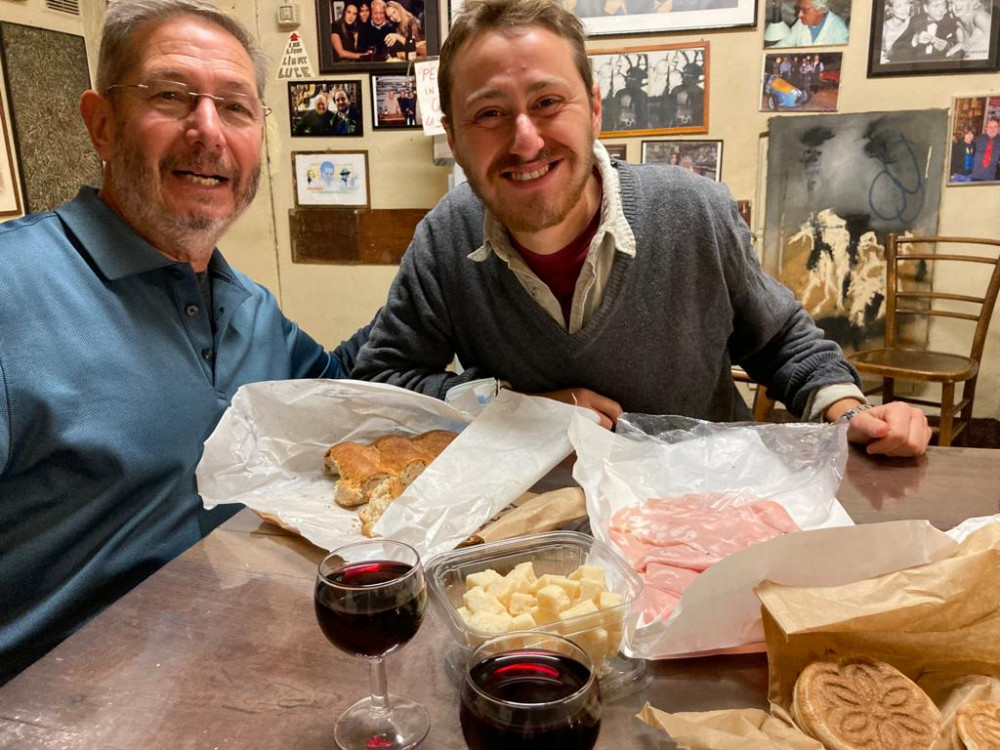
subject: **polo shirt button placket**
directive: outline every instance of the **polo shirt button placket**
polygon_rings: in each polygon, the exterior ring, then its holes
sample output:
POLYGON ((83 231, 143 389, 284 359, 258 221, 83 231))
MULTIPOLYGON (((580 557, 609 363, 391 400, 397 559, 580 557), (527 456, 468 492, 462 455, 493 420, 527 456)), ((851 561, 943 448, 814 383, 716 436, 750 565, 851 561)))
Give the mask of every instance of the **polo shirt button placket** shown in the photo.
POLYGON ((202 349, 202 355, 205 360, 211 360, 213 353, 211 348, 206 347, 202 349))

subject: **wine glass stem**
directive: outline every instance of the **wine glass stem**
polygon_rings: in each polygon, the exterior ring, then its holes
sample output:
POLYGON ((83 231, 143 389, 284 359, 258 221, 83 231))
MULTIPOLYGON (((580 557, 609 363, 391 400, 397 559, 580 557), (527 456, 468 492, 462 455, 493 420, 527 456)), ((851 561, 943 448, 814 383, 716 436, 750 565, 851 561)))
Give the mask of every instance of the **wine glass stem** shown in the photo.
POLYGON ((383 657, 369 659, 371 682, 371 713, 372 717, 381 716, 389 712, 387 682, 383 657))

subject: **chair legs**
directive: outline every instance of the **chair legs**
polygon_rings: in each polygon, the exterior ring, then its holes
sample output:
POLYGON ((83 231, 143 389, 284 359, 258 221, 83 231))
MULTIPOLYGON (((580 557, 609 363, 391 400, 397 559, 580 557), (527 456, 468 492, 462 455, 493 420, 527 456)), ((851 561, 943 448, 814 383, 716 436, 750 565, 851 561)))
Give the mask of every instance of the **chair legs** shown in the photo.
POLYGON ((954 388, 955 384, 951 382, 942 383, 942 390, 938 446, 951 446, 953 420, 954 416, 954 388))

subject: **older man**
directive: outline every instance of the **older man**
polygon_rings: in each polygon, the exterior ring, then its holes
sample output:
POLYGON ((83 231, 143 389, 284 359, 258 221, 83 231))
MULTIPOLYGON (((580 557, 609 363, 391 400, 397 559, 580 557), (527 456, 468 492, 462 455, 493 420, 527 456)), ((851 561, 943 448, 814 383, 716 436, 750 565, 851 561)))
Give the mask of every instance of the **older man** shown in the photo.
POLYGON ((233 511, 202 511, 194 474, 205 441, 240 384, 272 379, 341 376, 350 371, 364 332, 330 354, 280 313, 273 295, 229 266, 214 244, 253 198, 258 183, 265 108, 260 99, 266 71, 258 47, 243 28, 203 0, 119 0, 108 7, 95 90, 84 93, 80 108, 94 146, 105 165, 101 190, 83 187, 74 202, 0 226, 0 553, 0 683, 45 652, 89 616, 204 535, 233 511))
POLYGON ((780 48, 786 48, 819 45, 838 45, 847 44, 849 37, 849 30, 845 21, 828 7, 829 0, 797 0, 796 6, 797 18, 788 35, 773 46, 780 48))
POLYGON ((750 418, 731 377, 731 363, 738 363, 794 411, 816 419, 849 420, 848 438, 868 445, 869 452, 908 455, 922 453, 931 435, 923 414, 902 402, 868 408, 856 383, 857 376, 835 343, 826 340, 788 290, 761 270, 731 195, 722 185, 673 166, 612 163, 600 142, 601 98, 593 79, 580 20, 549 0, 467 0, 443 47, 439 70, 440 95, 449 144, 470 181, 447 195, 420 224, 391 289, 387 305, 359 359, 354 375, 389 382, 441 397, 454 386, 479 378, 494 378, 519 391, 546 395, 592 408, 607 426, 623 411, 682 415, 719 421, 750 418), (459 375, 446 369, 455 354, 466 370, 459 375))
POLYGON ((984 132, 975 137, 971 177, 972 181, 994 181, 1000 179, 1000 166, 1000 119, 990 116, 984 132))

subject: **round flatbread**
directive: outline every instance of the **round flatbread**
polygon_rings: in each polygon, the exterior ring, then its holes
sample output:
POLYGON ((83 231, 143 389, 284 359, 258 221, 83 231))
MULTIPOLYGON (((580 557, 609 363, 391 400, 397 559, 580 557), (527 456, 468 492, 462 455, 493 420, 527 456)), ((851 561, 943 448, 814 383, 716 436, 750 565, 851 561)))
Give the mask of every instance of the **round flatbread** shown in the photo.
POLYGON ((1000 747, 1000 701, 982 700, 968 703, 960 707, 956 712, 956 723, 958 734, 968 750, 995 750, 1000 747))
POLYGON ((934 703, 915 683, 889 664, 864 657, 848 657, 835 662, 827 661, 815 662, 806 667, 797 679, 794 689, 793 714, 803 730, 832 750, 928 750, 941 728, 941 715, 934 703))

